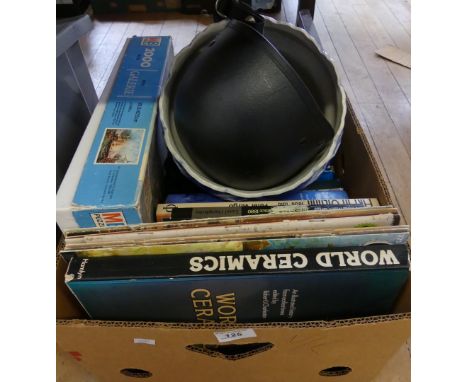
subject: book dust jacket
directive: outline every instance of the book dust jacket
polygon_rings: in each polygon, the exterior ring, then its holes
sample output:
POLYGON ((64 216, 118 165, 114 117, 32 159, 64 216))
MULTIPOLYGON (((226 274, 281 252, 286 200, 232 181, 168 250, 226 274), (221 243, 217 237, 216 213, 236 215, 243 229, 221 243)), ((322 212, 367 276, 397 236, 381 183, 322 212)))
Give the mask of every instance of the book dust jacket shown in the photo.
POLYGON ((210 254, 203 253, 170 255, 124 256, 87 258, 72 257, 66 276, 67 285, 93 319, 166 321, 171 322, 255 322, 323 320, 389 313, 409 274, 408 248, 404 245, 373 245, 368 247, 320 248, 296 250, 231 252, 210 254))

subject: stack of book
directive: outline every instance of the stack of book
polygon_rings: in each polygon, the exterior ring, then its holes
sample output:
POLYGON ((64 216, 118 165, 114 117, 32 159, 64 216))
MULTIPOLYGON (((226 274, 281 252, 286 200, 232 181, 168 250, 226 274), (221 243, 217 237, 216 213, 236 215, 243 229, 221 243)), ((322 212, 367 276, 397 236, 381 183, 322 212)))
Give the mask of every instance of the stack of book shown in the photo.
POLYGON ((65 238, 61 254, 68 262, 65 283, 92 319, 180 322, 221 323, 329 320, 389 313, 409 275, 408 226, 400 225, 399 211, 390 205, 382 205, 373 197, 350 198, 331 164, 308 189, 278 195, 267 200, 240 200, 224 201, 198 188, 184 178, 170 157, 164 158, 157 122, 157 98, 171 60, 170 38, 144 37, 130 39, 119 61, 120 69, 113 74, 106 96, 93 117, 58 194, 57 219, 65 238), (159 156, 161 165, 158 171, 153 168, 159 156))
MULTIPOLYGON (((90 316, 97 319, 142 320, 177 322, 251 322, 325 320, 389 313, 409 273, 408 249, 406 245, 409 234, 408 226, 399 225, 399 213, 391 206, 380 206, 378 200, 373 198, 349 199, 344 189, 314 189, 292 193, 293 199, 220 202, 205 194, 170 194, 156 208, 156 223, 96 229, 82 229, 67 232, 62 255, 70 261, 65 282, 90 316), (333 199, 319 198, 330 195, 341 196, 333 199)), ((323 176, 331 176, 330 181, 338 182, 330 165, 323 176)))

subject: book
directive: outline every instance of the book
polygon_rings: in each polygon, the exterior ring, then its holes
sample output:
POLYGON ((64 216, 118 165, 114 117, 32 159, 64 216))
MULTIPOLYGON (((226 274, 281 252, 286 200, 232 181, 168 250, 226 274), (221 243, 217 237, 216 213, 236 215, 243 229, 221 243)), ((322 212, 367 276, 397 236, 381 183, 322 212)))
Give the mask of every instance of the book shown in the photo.
POLYGON ((141 232, 178 229, 187 228, 211 226, 221 226, 245 224, 255 224, 265 222, 273 222, 291 220, 302 220, 331 218, 354 217, 358 216, 363 217, 372 215, 389 214, 394 214, 394 222, 388 225, 395 225, 399 223, 399 214, 397 209, 391 206, 379 206, 375 207, 370 207, 350 209, 324 210, 315 210, 296 213, 288 213, 273 215, 260 215, 229 217, 194 219, 190 220, 146 223, 135 225, 108 227, 81 228, 67 231, 64 234, 66 239, 76 237, 82 237, 88 235, 97 235, 102 234, 115 235, 119 233, 130 232, 141 232))
POLYGON ((340 228, 353 228, 398 225, 400 218, 396 208, 386 207, 372 207, 370 208, 362 208, 338 210, 309 211, 301 213, 233 217, 214 219, 214 218, 144 224, 135 226, 119 227, 111 229, 86 229, 67 232, 65 236, 66 246, 73 245, 77 248, 88 245, 101 245, 106 244, 112 246, 119 243, 127 242, 134 243, 157 239, 196 236, 237 234, 242 233, 264 233, 287 232, 340 228))
MULTIPOLYGON (((292 191, 281 195, 277 195, 266 198, 258 199, 261 200, 304 200, 327 199, 348 199, 349 197, 345 190, 342 188, 335 188, 333 189, 324 189, 310 190, 292 191)), ((219 202, 224 202, 225 200, 214 195, 202 193, 195 193, 191 194, 168 194, 164 203, 196 203, 219 202)), ((232 197, 233 200, 241 201, 243 199, 232 197)))
POLYGON ((219 240, 178 243, 121 246, 94 248, 88 248, 77 250, 64 250, 60 253, 65 259, 69 260, 73 255, 81 257, 131 256, 169 254, 192 253, 208 253, 262 250, 291 250, 313 248, 332 248, 352 246, 366 246, 376 244, 385 244, 389 245, 400 244, 405 244, 409 237, 409 230, 403 231, 360 234, 313 236, 275 238, 270 238, 246 240, 219 240))
POLYGON ((329 181, 333 180, 337 178, 335 173, 334 166, 330 164, 328 165, 327 165, 325 169, 319 176, 315 182, 313 183, 312 184, 312 188, 314 183, 323 181, 329 181))
POLYGON ((367 247, 346 247, 337 249, 319 248, 298 250, 225 252, 214 254, 203 253, 153 256, 71 257, 65 277, 66 284, 92 319, 159 321, 166 322, 222 322, 226 323, 319 320, 366 316, 389 313, 408 276, 409 269, 408 248, 404 245, 376 245, 367 247))
POLYGON ((336 236, 341 236, 344 238, 336 238, 336 242, 343 243, 343 246, 348 245, 352 245, 353 240, 357 241, 360 239, 349 238, 350 244, 346 244, 347 237, 357 235, 365 236, 368 235, 380 235, 375 237, 379 237, 382 241, 368 242, 366 244, 397 244, 401 241, 403 244, 409 236, 409 226, 401 225, 396 226, 388 226, 345 228, 305 230, 266 232, 254 232, 225 234, 221 236, 216 234, 212 235, 184 236, 179 237, 147 238, 143 239, 137 238, 116 241, 111 238, 108 241, 104 239, 96 243, 92 239, 88 242, 81 240, 77 242, 65 242, 62 253, 77 251, 82 251, 100 249, 115 249, 132 247, 137 248, 142 247, 157 246, 175 244, 186 244, 201 243, 206 244, 229 241, 233 242, 237 241, 260 240, 300 238, 308 238, 329 237, 329 246, 333 246, 332 242, 334 241, 336 236))
POLYGON ((173 56, 172 41, 170 37, 133 37, 128 39, 122 51, 101 99, 95 109, 57 194, 56 219, 62 231, 83 227, 108 227, 154 221, 154 204, 161 191, 159 185, 162 166, 159 160, 155 142, 157 119, 157 100, 161 89, 168 75, 173 56))
POLYGON ((263 201, 196 203, 181 203, 161 204, 157 205, 156 214, 156 222, 167 221, 225 217, 285 213, 292 213, 319 210, 333 209, 360 208, 379 206, 378 200, 374 198, 368 199, 331 199, 276 201, 263 201))

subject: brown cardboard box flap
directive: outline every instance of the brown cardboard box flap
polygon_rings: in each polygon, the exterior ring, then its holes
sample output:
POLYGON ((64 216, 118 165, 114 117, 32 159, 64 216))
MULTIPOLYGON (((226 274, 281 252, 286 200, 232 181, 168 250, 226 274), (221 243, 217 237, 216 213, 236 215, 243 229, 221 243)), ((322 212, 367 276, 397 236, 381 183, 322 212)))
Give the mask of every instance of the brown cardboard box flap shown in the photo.
POLYGON ((121 321, 99 320, 75 319, 59 319, 55 322, 61 326, 84 327, 120 327, 166 329, 193 329, 200 330, 204 329, 215 330, 224 330, 249 327, 254 328, 319 328, 328 329, 338 327, 346 327, 358 325, 367 325, 390 321, 410 318, 410 312, 383 315, 363 317, 326 321, 319 321, 276 322, 260 323, 235 323, 231 324, 217 323, 174 323, 143 321, 121 321))
POLYGON ((401 65, 410 69, 411 67, 411 54, 394 46, 386 46, 378 49, 374 52, 378 55, 384 58, 401 65))
POLYGON ((371 322, 367 319, 359 320, 344 326, 338 326, 334 323, 313 324, 303 323, 272 325, 242 325, 254 329, 257 337, 237 340, 227 346, 261 344, 262 350, 238 358, 234 361, 202 351, 194 353, 193 348, 202 345, 215 349, 221 346, 214 335, 214 328, 196 328, 192 325, 179 325, 148 323, 135 323, 129 327, 128 323, 85 321, 58 321, 57 332, 61 348, 68 352, 79 352, 81 361, 85 367, 96 372, 105 381, 128 381, 128 369, 145 371, 151 374, 146 381, 214 381, 221 377, 223 381, 291 381, 314 380, 325 370, 351 370, 342 378, 347 381, 369 381, 377 374, 391 356, 407 339, 410 326, 409 314, 389 316, 371 322), (135 338, 152 340, 155 344, 135 343, 135 338))

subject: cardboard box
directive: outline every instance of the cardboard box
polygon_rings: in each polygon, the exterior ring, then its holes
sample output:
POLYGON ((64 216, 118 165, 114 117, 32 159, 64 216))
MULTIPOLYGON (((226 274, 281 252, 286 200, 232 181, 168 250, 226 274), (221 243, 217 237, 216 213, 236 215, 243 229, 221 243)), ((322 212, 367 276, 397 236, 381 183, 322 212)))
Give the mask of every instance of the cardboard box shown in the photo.
POLYGON ((158 194, 157 190, 158 180, 155 152, 155 131, 158 95, 168 74, 173 55, 171 37, 134 37, 128 40, 116 64, 107 86, 93 114, 57 194, 57 222, 62 231, 82 227, 105 227, 154 221, 154 195, 158 194))
MULTIPOLYGON (((410 335, 410 281, 405 285, 392 314, 388 315, 325 322, 319 321, 262 324, 212 325, 87 320, 85 315, 64 284, 63 276, 66 268, 65 260, 59 259, 57 269, 57 341, 60 348, 74 356, 84 367, 104 381, 123 382, 138 378, 156 382, 183 381, 233 381, 279 382, 290 381, 351 381, 362 382, 372 380, 410 335)), ((349 104, 342 145, 335 162, 335 167, 351 198, 375 197, 383 205, 391 203, 390 195, 372 154, 368 142, 349 104)))

